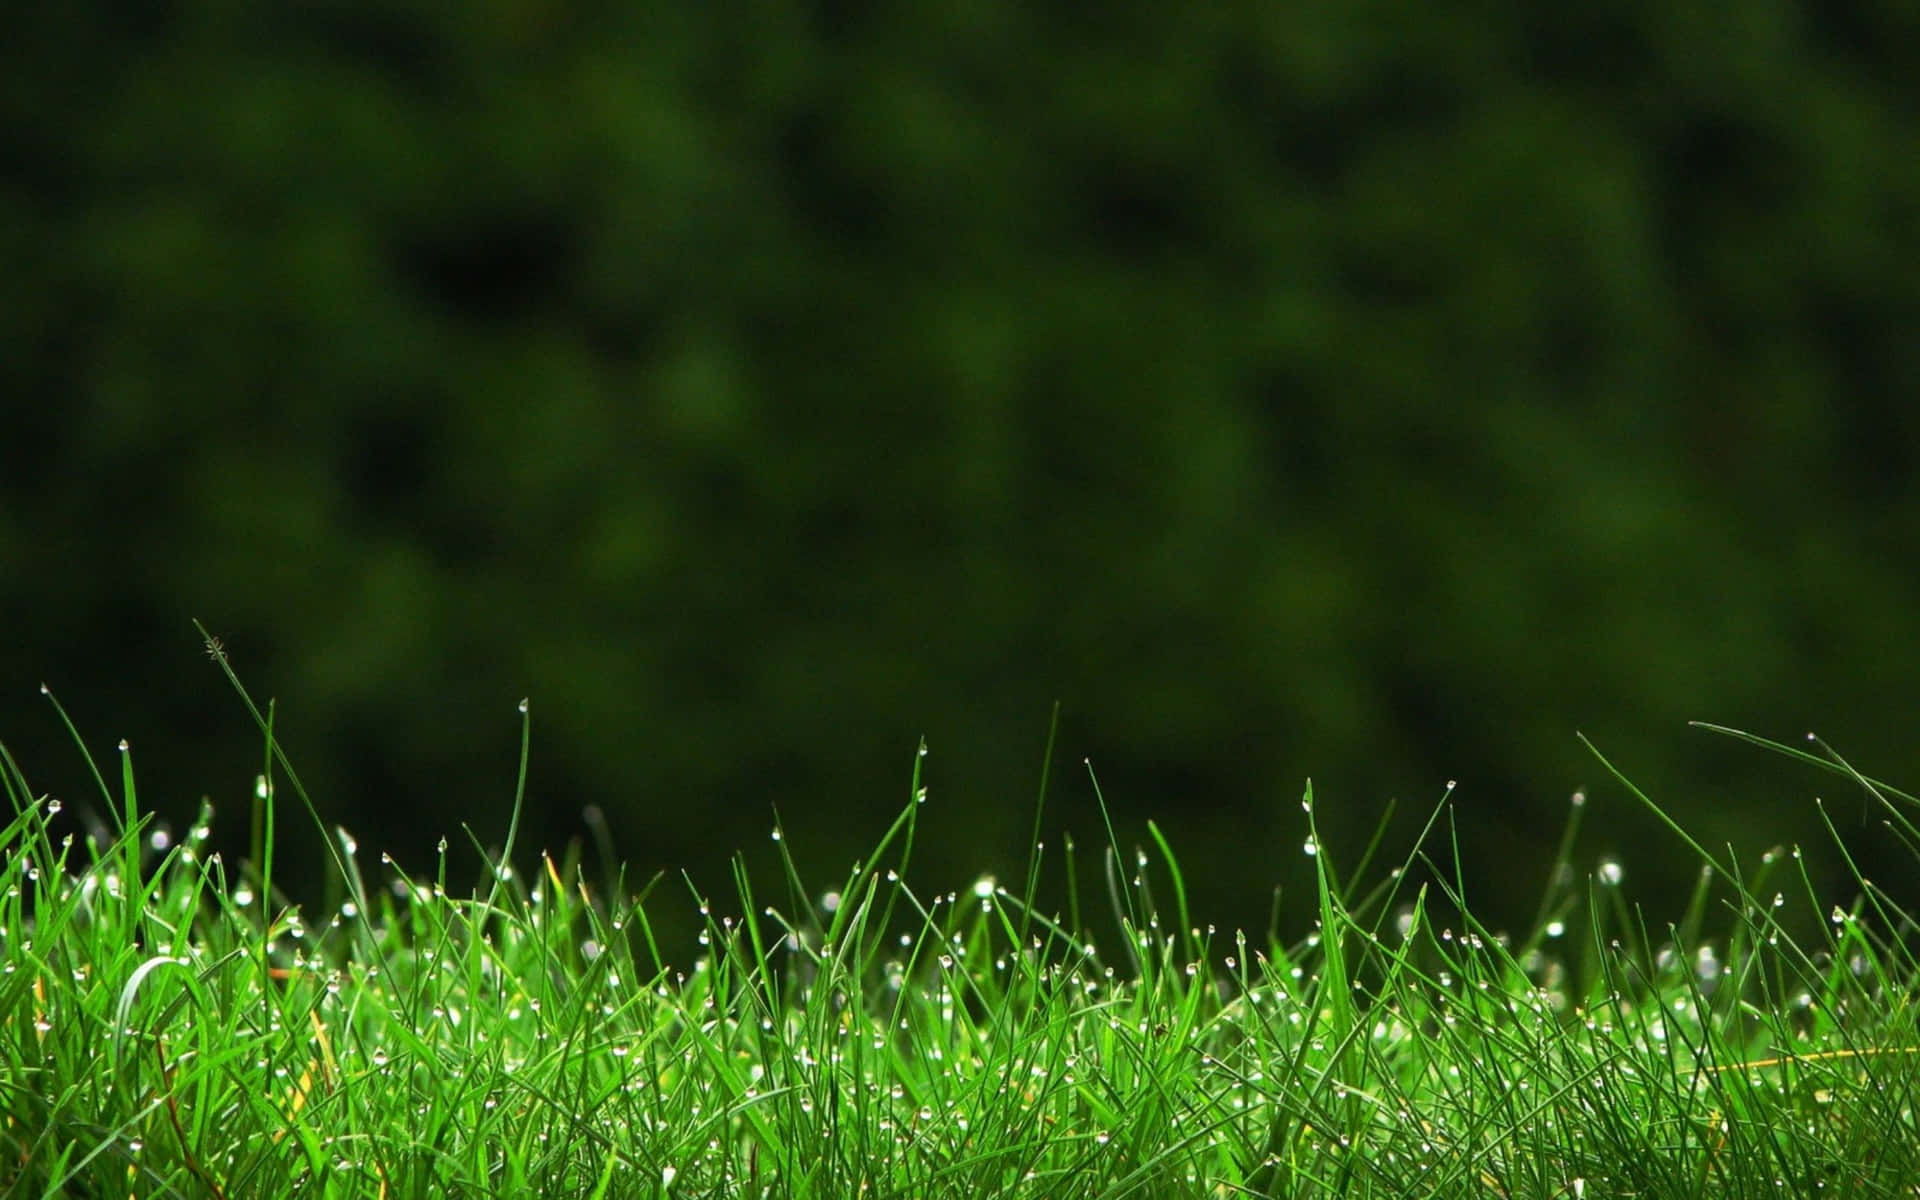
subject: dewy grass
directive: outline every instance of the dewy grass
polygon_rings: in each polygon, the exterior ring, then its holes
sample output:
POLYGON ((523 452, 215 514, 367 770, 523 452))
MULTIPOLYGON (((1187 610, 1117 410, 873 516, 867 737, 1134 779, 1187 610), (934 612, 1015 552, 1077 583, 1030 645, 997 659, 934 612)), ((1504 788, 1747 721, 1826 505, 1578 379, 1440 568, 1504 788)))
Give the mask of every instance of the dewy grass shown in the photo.
MULTIPOLYGON (((1463 905, 1444 796, 1418 845, 1364 887, 1340 873, 1305 801, 1315 932, 1301 944, 1214 930, 1189 918, 1180 865, 1156 827, 1151 854, 1123 851, 1111 834, 1091 873, 1070 847, 1061 859, 1073 897, 1065 921, 1033 907, 1046 856, 1038 839, 1018 894, 984 878, 967 890, 926 896, 909 882, 920 785, 870 857, 824 893, 803 883, 780 838, 785 875, 768 890, 739 867, 724 901, 696 891, 703 951, 687 972, 669 969, 641 897, 587 883, 579 862, 538 858, 527 875, 483 853, 482 887, 459 889, 445 844, 431 880, 368 863, 344 831, 329 838, 344 902, 312 918, 280 902, 270 883, 275 784, 304 792, 268 735, 250 860, 232 871, 205 848, 206 820, 169 845, 140 805, 126 754, 114 787, 96 772, 119 829, 84 845, 51 832, 60 803, 35 796, 10 756, 0 763, 10 803, 0 901, 0 1196, 594 1197, 1626 1197, 1920 1194, 1913 920, 1865 880, 1846 908, 1815 898, 1797 850, 1746 869, 1705 852, 1695 898, 1675 924, 1649 924, 1604 876, 1578 888, 1569 865, 1579 799, 1534 929, 1511 939, 1482 926, 1463 905), (1105 879, 1117 956, 1080 923, 1079 880, 1105 879), (1787 914, 1811 902, 1818 934, 1795 941, 1787 914)), ((1914 846, 1913 798, 1852 775, 1888 812, 1890 834, 1914 846)))

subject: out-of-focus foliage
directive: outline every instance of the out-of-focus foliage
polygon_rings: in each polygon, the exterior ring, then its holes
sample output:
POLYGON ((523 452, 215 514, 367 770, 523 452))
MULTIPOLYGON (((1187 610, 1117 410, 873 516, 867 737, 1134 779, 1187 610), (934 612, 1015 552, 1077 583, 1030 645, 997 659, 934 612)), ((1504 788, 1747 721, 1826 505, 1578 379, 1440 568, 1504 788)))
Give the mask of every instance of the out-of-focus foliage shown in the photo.
POLYGON ((1890 777, 1909 781, 1920 584, 1913 409, 1920 381, 1920 151, 1913 100, 1915 10, 1899 2, 1464 8, 1393 3, 1181 6, 411 4, 338 1, 295 5, 32 6, 8 17, 0 205, 0 377, 7 399, 0 512, 1 730, 41 785, 80 794, 84 777, 32 686, 50 681, 102 748, 121 736, 183 814, 205 789, 238 821, 259 752, 188 625, 206 619, 251 685, 286 702, 279 724, 325 812, 416 865, 441 833, 503 831, 521 695, 534 697, 533 838, 557 847, 596 803, 639 866, 702 864, 765 833, 775 803, 824 884, 904 800, 916 737, 931 739, 929 845, 938 871, 1018 870, 1051 701, 1065 708, 1052 828, 1099 841, 1084 756, 1123 813, 1158 815, 1204 876, 1201 909, 1258 926, 1268 884, 1300 863, 1299 787, 1313 774, 1335 845, 1355 845, 1390 796, 1424 808, 1457 776, 1461 857, 1514 910, 1541 887, 1527 855, 1558 829, 1570 790, 1593 784, 1595 839, 1652 875, 1678 862, 1573 739, 1584 728, 1714 844, 1812 836, 1809 776, 1683 728, 1705 717, 1790 737, 1814 725, 1890 777))

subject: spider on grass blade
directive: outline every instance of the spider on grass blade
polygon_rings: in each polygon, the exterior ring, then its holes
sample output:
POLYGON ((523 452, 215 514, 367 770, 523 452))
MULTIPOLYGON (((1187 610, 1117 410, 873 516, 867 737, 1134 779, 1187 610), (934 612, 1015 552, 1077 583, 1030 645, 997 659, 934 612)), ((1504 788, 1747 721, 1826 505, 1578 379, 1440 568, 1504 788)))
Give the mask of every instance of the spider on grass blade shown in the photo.
POLYGON ((217 662, 224 662, 227 658, 227 651, 221 638, 215 635, 209 634, 204 639, 205 652, 208 658, 217 662))

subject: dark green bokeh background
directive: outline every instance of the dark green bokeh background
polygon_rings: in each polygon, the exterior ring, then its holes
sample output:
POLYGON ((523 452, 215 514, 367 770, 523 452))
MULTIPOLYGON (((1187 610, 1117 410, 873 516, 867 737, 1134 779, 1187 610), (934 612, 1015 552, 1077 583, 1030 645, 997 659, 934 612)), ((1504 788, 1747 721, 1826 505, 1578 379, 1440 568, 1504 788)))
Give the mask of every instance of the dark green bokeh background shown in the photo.
MULTIPOLYGON (((1082 759, 1092 758, 1128 843, 1154 815, 1185 854, 1201 918, 1261 928, 1272 881, 1302 878, 1300 788, 1313 775, 1333 851, 1350 859, 1391 797, 1423 812, 1454 777, 1462 858, 1491 912, 1528 912, 1574 788, 1594 798, 1582 861, 1619 853, 1643 896, 1692 884, 1692 866, 1576 743, 1583 729, 1712 845, 1819 841, 1811 796, 1824 793, 1889 884, 1900 860, 1842 783, 1684 726, 1701 717, 1789 739, 1818 728, 1871 772, 1912 786, 1920 370, 1920 179, 1912 6, 1900 3, 1448 7, 1392 3, 1041 8, 995 5, 427 5, 344 1, 295 5, 40 6, 9 16, 0 219, 0 364, 7 408, 0 480, 0 732, 40 789, 83 800, 91 784, 35 686, 50 683, 103 758, 129 737, 148 801, 179 822, 209 793, 237 841, 261 749, 189 624, 205 619, 255 693, 281 699, 280 731, 325 813, 420 872, 442 833, 504 833, 523 695, 536 721, 526 848, 561 847, 599 805, 638 871, 687 866, 714 892, 733 847, 765 864, 772 804, 824 888, 905 802, 916 739, 929 738, 924 885, 1019 873, 1052 702, 1064 705, 1048 840, 1103 841, 1082 759)), ((315 877, 317 837, 285 811, 290 862, 315 877)))

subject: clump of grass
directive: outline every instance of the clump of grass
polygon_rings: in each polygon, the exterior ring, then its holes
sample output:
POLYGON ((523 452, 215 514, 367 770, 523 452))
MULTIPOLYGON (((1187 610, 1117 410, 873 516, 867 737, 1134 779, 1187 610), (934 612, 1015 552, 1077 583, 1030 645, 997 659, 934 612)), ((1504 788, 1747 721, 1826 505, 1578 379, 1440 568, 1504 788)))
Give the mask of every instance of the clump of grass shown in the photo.
MULTIPOLYGON (((373 882, 350 835, 330 835, 343 902, 313 916, 281 903, 272 882, 273 808, 282 784, 314 811, 256 709, 267 738, 250 859, 233 872, 207 850, 206 816, 177 844, 156 838, 124 752, 116 791, 95 771, 119 828, 97 842, 53 836, 59 802, 34 796, 12 758, 0 762, 13 817, 0 833, 0 1196, 73 1196, 1104 1197, 1916 1195, 1914 921, 1867 882, 1847 908, 1822 907, 1795 850, 1744 869, 1703 850, 1700 884, 1680 921, 1651 928, 1604 877, 1582 883, 1571 869, 1578 802, 1533 930, 1511 939, 1474 920, 1438 846, 1458 843, 1443 797, 1418 844, 1363 890, 1318 839, 1310 784, 1302 807, 1316 875, 1313 934, 1298 944, 1217 931, 1189 915, 1179 860, 1155 828, 1152 853, 1123 852, 1111 832, 1095 863, 1119 939, 1110 951, 1080 918, 1078 880, 1089 872, 1069 843, 1060 861, 1075 899, 1065 920, 1033 907, 1043 864, 1039 815, 1027 878, 928 896, 908 881, 921 785, 870 854, 830 890, 809 888, 786 853, 773 901, 738 863, 724 901, 689 886, 703 922, 698 959, 674 970, 646 914, 659 884, 590 886, 577 859, 539 858, 528 875, 481 849, 481 886, 458 887, 444 842, 431 879, 414 879, 383 856, 373 882), (1788 936, 1788 912, 1810 903, 1822 918, 1813 937, 1788 936)), ((1912 798, 1854 775, 1912 846, 1912 798)))

